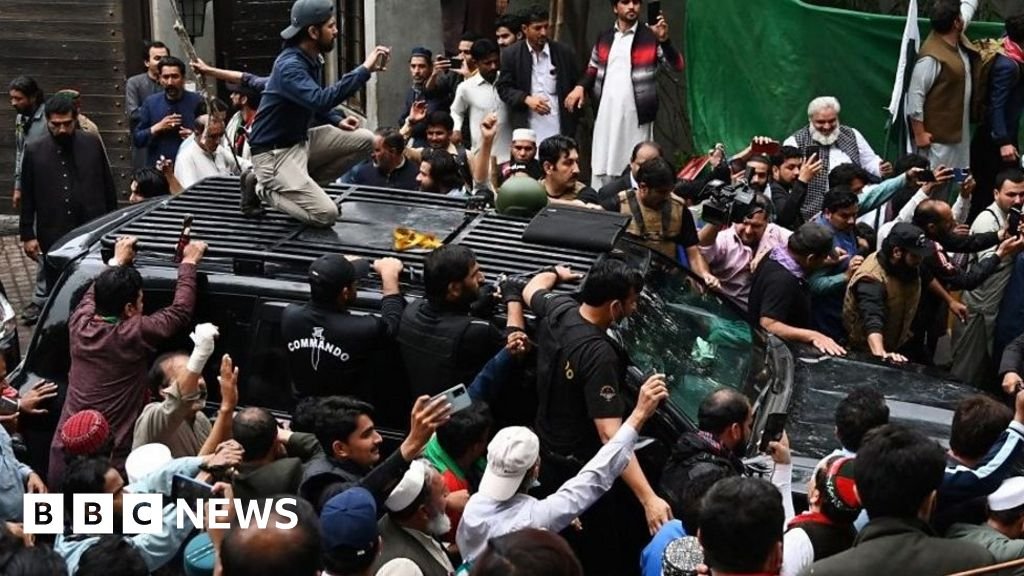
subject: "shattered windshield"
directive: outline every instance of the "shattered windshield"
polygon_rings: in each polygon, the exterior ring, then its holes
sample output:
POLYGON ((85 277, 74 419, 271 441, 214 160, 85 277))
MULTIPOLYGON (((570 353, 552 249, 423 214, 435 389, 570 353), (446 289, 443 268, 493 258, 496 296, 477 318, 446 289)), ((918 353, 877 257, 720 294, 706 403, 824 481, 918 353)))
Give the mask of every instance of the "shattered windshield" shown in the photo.
POLYGON ((702 292, 694 281, 679 267, 665 262, 655 262, 646 276, 646 287, 639 300, 637 311, 621 324, 618 330, 619 336, 633 363, 646 373, 660 372, 667 374, 671 403, 695 423, 699 403, 711 391, 724 385, 745 392, 751 374, 761 371, 765 362, 765 343, 760 333, 753 330, 742 313, 715 292, 702 292))

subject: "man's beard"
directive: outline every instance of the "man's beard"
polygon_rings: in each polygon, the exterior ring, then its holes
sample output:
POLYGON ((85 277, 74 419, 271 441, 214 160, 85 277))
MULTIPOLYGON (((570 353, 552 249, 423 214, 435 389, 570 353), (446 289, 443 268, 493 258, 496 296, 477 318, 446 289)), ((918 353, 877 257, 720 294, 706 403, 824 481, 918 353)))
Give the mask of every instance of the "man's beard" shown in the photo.
POLYGON ((182 90, 176 86, 165 86, 164 89, 166 95, 169 99, 174 100, 180 98, 182 94, 182 90))
POLYGON ((71 145, 72 141, 73 134, 69 133, 65 133, 61 134, 51 134, 56 143, 62 148, 67 148, 71 145))
POLYGON ((749 436, 744 436, 731 450, 732 454, 738 457, 742 457, 747 452, 749 445, 750 440, 749 436))
POLYGON ((830 146, 836 143, 840 134, 840 126, 837 122, 835 129, 828 135, 823 134, 819 131, 811 124, 809 127, 810 134, 813 141, 824 146, 830 146))
POLYGON ((889 272, 890 273, 899 280, 904 282, 916 280, 920 277, 919 267, 913 267, 900 260, 891 264, 889 272))
POLYGON ((427 533, 433 536, 439 537, 449 533, 451 531, 452 525, 450 518, 443 512, 438 513, 428 521, 427 528, 427 533))

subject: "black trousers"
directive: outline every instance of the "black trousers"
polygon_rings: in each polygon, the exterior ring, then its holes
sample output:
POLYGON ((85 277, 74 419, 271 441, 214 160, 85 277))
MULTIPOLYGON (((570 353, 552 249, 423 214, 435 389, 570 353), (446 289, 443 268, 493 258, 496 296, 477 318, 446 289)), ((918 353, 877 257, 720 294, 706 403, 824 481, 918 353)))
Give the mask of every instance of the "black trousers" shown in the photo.
MULTIPOLYGON (((640 576, 640 552, 650 539, 642 506, 629 488, 621 479, 617 479, 610 490, 580 517, 582 531, 572 526, 560 533, 567 540, 582 563, 586 576, 640 576)), ((539 480, 541 484, 534 492, 537 497, 545 497, 555 492, 563 483, 577 474, 586 462, 563 457, 542 450, 542 460, 539 480)))

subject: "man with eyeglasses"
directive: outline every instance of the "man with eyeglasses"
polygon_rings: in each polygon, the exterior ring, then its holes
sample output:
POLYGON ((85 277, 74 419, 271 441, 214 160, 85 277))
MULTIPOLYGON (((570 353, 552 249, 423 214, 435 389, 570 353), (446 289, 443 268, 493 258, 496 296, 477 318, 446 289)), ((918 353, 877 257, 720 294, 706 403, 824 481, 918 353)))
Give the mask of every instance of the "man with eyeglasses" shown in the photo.
MULTIPOLYGON (((26 145, 21 168, 21 187, 20 236, 25 254, 30 258, 41 263, 41 258, 57 240, 75 228, 115 209, 117 204, 116 190, 107 156, 98 136, 78 130, 77 111, 71 99, 65 96, 53 96, 45 103, 45 115, 49 137, 42 136, 33 139, 26 145)), ((34 324, 49 291, 40 265, 32 303, 22 315, 26 325, 34 324)))
POLYGON ((170 352, 157 357, 146 378, 153 401, 144 407, 134 426, 132 450, 149 443, 161 443, 167 446, 174 458, 211 454, 221 441, 231 438, 231 421, 237 401, 237 371, 228 355, 221 359, 219 380, 221 401, 215 426, 203 412, 208 395, 207 385, 202 376, 203 369, 213 352, 218 329, 211 323, 197 325, 191 339, 195 345, 191 355, 184 352, 170 352))

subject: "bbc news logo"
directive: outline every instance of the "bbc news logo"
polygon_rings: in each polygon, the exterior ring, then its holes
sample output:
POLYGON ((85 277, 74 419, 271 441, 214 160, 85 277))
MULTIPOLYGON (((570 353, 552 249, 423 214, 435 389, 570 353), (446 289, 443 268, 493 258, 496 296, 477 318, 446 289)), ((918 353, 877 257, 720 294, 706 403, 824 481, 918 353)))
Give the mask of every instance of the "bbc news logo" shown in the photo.
MULTIPOLYGON (((175 525, 179 530, 208 527, 218 529, 230 529, 229 519, 233 513, 237 525, 244 529, 254 526, 258 529, 267 529, 271 524, 275 529, 293 529, 298 523, 296 498, 289 498, 243 501, 238 499, 212 498, 207 500, 189 501, 181 498, 175 501, 175 525), (282 519, 271 523, 270 518, 274 511, 282 519)), ((74 494, 71 511, 65 510, 64 496, 60 494, 25 494, 23 504, 23 520, 24 532, 32 534, 65 534, 66 514, 70 512, 70 525, 72 534, 102 535, 114 533, 115 512, 112 494, 74 494)), ((160 494, 141 494, 123 493, 122 501, 121 535, 163 534, 165 530, 165 497, 160 494)))

